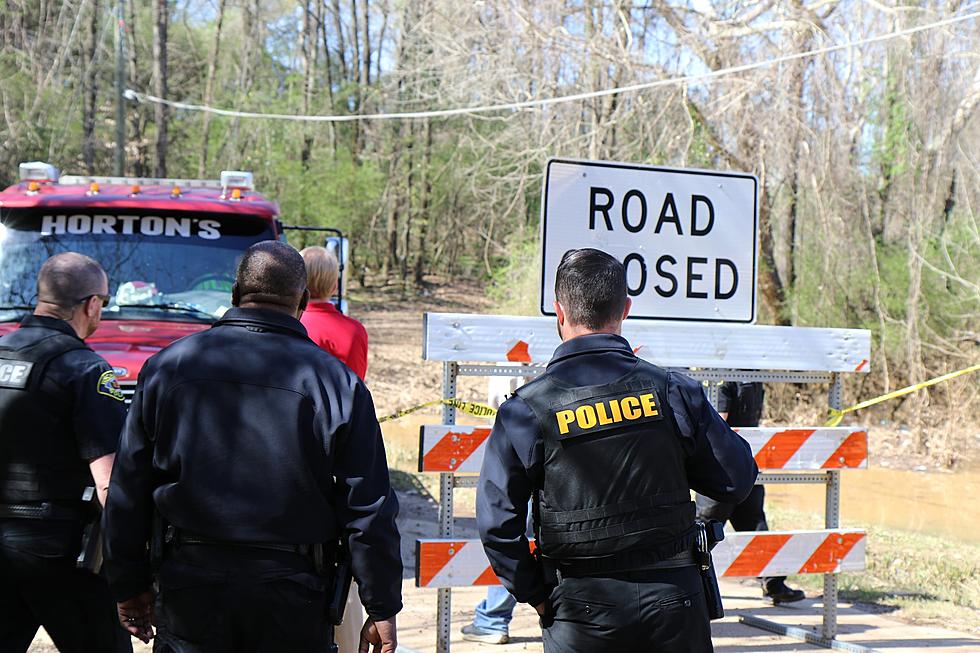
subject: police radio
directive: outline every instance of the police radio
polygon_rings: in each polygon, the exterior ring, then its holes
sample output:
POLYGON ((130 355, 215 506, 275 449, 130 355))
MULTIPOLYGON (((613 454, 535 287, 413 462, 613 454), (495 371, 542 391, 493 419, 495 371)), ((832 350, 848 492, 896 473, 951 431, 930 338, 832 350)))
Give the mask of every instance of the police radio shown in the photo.
POLYGON ((718 581, 711 557, 711 551, 719 541, 724 540, 724 532, 723 525, 718 521, 714 520, 702 521, 695 521, 697 532, 695 547, 695 557, 701 576, 702 585, 706 601, 709 620, 716 620, 724 617, 724 610, 718 581))

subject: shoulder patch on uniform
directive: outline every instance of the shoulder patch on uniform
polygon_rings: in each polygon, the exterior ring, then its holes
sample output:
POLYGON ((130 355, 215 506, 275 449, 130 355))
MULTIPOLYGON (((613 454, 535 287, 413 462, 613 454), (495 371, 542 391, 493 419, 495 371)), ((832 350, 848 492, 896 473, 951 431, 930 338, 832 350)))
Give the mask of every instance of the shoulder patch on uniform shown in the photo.
POLYGON ((100 375, 98 382, 97 393, 110 397, 119 401, 124 401, 125 397, 123 393, 113 370, 107 370, 100 375))

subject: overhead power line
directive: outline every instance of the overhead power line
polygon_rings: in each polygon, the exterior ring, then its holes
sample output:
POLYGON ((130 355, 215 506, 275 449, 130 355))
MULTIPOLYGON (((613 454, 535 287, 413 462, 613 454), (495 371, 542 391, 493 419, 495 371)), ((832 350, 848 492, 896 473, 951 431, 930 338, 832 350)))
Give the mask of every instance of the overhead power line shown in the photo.
POLYGON ((170 100, 128 89, 125 93, 126 98, 142 102, 163 104, 177 109, 206 112, 228 117, 309 122, 346 122, 362 120, 392 120, 446 117, 480 113, 508 111, 540 107, 693 82, 703 82, 738 73, 885 41, 959 23, 980 17, 980 11, 970 13, 888 33, 797 53, 784 55, 761 61, 723 68, 718 70, 599 90, 546 98, 514 102, 435 110, 365 114, 305 115, 240 111, 170 100))

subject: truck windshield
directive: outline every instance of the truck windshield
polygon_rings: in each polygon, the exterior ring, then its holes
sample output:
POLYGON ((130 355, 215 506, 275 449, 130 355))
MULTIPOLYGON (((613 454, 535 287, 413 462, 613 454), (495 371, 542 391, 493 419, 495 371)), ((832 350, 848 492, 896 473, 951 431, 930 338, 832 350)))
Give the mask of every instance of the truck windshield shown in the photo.
POLYGON ((213 321, 230 306, 230 294, 237 264, 243 251, 255 242, 275 238, 269 221, 253 215, 129 210, 32 208, 28 209, 0 209, 0 322, 18 319, 36 303, 36 277, 41 264, 50 256, 67 250, 81 253, 98 260, 108 274, 111 298, 109 307, 103 311, 103 319, 156 319, 186 321, 213 321))

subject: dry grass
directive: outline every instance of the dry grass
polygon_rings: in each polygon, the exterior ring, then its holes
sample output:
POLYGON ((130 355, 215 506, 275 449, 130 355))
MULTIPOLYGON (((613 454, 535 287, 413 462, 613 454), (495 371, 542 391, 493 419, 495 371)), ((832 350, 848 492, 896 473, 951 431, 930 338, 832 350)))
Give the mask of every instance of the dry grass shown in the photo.
MULTIPOLYGON (((940 625, 980 634, 980 546, 951 541, 945 538, 887 528, 844 522, 843 527, 864 528, 868 531, 867 566, 865 572, 840 574, 841 599, 867 605, 870 611, 889 612, 895 617, 911 623, 940 625)), ((822 516, 768 505, 766 511, 772 529, 803 528, 822 528, 822 516)), ((801 575, 793 578, 792 582, 817 591, 822 587, 822 575, 801 575)))

